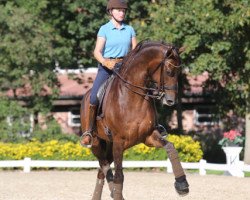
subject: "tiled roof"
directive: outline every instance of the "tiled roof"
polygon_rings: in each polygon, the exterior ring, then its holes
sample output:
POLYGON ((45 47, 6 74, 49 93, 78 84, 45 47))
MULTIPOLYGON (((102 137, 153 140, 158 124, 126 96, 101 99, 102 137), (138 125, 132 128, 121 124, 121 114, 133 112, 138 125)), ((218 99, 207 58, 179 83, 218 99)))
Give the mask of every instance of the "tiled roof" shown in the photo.
POLYGON ((58 74, 58 79, 60 83, 60 96, 81 96, 89 90, 92 86, 94 80, 96 76, 96 73, 85 73, 81 74, 76 74, 71 76, 73 77, 66 75, 68 74, 58 74))
MULTIPOLYGON (((97 68, 91 68, 83 71, 79 70, 56 70, 60 87, 60 96, 63 97, 72 97, 81 96, 89 90, 92 86, 92 85, 97 73, 97 68)), ((16 95, 19 97, 26 97, 30 95, 31 87, 27 84, 22 88, 18 88, 16 91, 16 95)), ((50 93, 50 88, 49 88, 45 86, 41 92, 42 94, 46 94, 50 93)), ((8 92, 7 90, 7 96, 11 97, 15 96, 13 90, 9 90, 8 92)))

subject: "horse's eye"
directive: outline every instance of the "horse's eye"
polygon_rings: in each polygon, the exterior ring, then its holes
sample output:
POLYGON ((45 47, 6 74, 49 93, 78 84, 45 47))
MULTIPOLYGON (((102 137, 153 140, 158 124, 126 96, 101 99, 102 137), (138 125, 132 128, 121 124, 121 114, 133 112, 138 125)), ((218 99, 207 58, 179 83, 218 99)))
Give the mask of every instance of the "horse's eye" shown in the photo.
POLYGON ((167 76, 173 77, 174 75, 174 74, 173 70, 167 69, 166 72, 167 76))
POLYGON ((153 81, 152 82, 151 80, 147 86, 151 88, 157 88, 157 82, 153 81))

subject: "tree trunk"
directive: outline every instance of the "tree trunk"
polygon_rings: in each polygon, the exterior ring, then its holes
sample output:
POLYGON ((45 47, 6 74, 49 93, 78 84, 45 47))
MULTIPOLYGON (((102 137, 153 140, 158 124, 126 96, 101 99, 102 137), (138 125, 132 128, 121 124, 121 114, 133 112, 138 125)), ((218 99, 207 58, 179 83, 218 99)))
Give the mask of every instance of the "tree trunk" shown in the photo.
POLYGON ((245 145, 244 160, 245 164, 250 164, 250 112, 247 112, 246 115, 246 120, 245 118, 246 122, 245 121, 246 125, 246 129, 245 140, 245 145))

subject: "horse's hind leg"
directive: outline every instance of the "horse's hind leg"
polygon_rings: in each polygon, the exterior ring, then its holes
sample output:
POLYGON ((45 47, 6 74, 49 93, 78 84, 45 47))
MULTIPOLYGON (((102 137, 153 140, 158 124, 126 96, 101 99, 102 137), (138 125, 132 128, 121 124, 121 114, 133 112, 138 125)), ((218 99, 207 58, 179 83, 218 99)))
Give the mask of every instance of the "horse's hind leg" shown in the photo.
POLYGON ((185 195, 189 193, 189 187, 188 183, 186 179, 186 176, 180 162, 177 151, 172 143, 164 139, 156 129, 150 136, 146 139, 145 144, 149 146, 153 146, 158 148, 161 147, 162 147, 167 150, 166 151, 168 155, 170 161, 172 165, 172 166, 176 181, 175 184, 175 188, 177 192, 181 195, 185 195))

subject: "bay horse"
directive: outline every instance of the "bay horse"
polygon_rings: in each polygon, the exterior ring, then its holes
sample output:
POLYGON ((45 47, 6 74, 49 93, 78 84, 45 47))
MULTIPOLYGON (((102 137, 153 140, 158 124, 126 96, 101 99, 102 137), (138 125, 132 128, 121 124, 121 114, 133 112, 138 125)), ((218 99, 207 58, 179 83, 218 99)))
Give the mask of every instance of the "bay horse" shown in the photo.
MULTIPOLYGON (((124 179, 122 164, 123 156, 123 152, 127 149, 142 142, 150 147, 165 148, 173 168, 175 179, 174 185, 177 192, 181 195, 189 194, 189 186, 184 172, 179 159, 178 154, 173 144, 162 137, 157 128, 156 110, 154 104, 154 99, 158 99, 169 106, 176 104, 178 76, 181 69, 180 65, 181 61, 179 56, 182 50, 172 45, 161 42, 147 41, 139 43, 123 60, 120 70, 114 72, 115 76, 112 82, 109 86, 105 95, 102 107, 102 116, 97 118, 93 135, 93 143, 91 149, 98 160, 100 167, 98 171, 96 184, 92 199, 95 200, 100 200, 104 183, 105 177, 114 200, 123 200, 122 192, 124 179), (111 162, 114 162, 114 177, 110 166, 111 162)), ((84 96, 81 105, 81 124, 82 132, 85 132, 88 126, 87 121, 89 109, 90 90, 84 96)))

